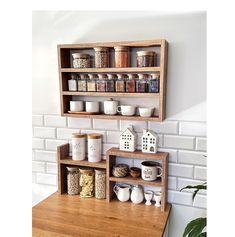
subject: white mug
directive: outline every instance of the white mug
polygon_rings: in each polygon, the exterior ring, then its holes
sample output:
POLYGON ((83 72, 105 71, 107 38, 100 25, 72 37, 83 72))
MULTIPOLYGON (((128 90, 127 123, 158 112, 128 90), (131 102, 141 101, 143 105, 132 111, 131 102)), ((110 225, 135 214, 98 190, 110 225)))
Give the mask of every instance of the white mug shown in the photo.
POLYGON ((70 101, 70 111, 76 112, 80 112, 83 111, 84 107, 83 106, 83 101, 70 101))
POLYGON ((147 108, 141 107, 143 108, 139 108, 139 113, 141 117, 151 117, 153 112, 153 108, 147 108))
POLYGON ((136 107, 131 105, 120 105, 122 106, 117 106, 117 112, 119 112, 123 115, 127 116, 131 116, 135 114, 135 111, 136 107))
POLYGON ((141 163, 141 175, 142 179, 146 180, 147 181, 153 181, 157 179, 157 177, 161 177, 162 175, 162 168, 158 162, 150 161, 145 161, 141 163), (158 170, 160 170, 160 171, 158 174, 158 170))
POLYGON ((99 102, 96 101, 92 102, 86 101, 86 112, 99 112, 99 102))
POLYGON ((104 101, 104 114, 113 115, 117 114, 118 101, 116 101, 109 99, 111 100, 104 101))

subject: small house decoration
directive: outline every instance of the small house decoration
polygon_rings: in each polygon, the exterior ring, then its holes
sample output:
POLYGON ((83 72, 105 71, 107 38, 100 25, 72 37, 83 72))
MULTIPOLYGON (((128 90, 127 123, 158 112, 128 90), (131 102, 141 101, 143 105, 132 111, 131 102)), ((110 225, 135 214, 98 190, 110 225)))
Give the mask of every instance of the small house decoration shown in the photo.
POLYGON ((142 152, 149 153, 157 153, 158 145, 158 137, 156 133, 155 135, 155 133, 151 131, 143 130, 143 134, 141 138, 142 148, 142 152))
POLYGON ((130 151, 134 151, 136 150, 137 140, 137 136, 134 130, 133 131, 133 126, 129 125, 131 126, 129 126, 121 133, 120 138, 120 150, 130 151))

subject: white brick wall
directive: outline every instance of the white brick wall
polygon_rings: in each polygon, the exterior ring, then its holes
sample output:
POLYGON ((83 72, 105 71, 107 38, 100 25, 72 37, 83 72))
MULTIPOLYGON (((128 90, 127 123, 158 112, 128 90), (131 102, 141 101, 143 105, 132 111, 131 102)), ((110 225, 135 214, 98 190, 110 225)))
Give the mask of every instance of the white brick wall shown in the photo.
MULTIPOLYGON (((133 125, 135 130, 138 134, 138 144, 140 148, 141 143, 140 139, 143 129, 150 129, 158 133, 160 140, 160 147, 158 151, 169 152, 168 181, 168 198, 169 202, 179 204, 198 207, 202 208, 206 208, 206 191, 201 191, 193 203, 192 198, 192 191, 178 191, 183 187, 187 185, 196 185, 206 181, 206 157, 203 156, 206 154, 206 123, 198 122, 174 121, 167 120, 161 123, 154 122, 134 121, 101 120, 86 118, 68 118, 57 115, 33 115, 32 120, 33 125, 32 156, 32 179, 34 183, 57 186, 57 164, 56 147, 67 142, 71 142, 71 134, 79 132, 86 133, 101 133, 103 136, 103 156, 108 149, 114 146, 119 147, 119 137, 122 131, 129 125, 133 125)), ((141 166, 141 160, 119 159, 120 162, 127 163, 132 166, 141 166)), ((146 186, 147 190, 152 188, 150 186, 146 186)))

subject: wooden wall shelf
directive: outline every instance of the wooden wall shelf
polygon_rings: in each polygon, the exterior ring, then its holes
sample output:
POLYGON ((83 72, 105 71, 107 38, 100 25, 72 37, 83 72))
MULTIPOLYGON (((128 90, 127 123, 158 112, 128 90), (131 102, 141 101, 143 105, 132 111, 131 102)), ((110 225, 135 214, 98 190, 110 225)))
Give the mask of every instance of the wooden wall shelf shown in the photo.
POLYGON ((167 61, 167 51, 168 45, 167 41, 163 39, 157 40, 132 41, 114 42, 86 43, 78 44, 63 44, 57 46, 58 50, 58 58, 60 82, 61 115, 64 116, 80 117, 84 117, 84 115, 76 114, 77 115, 72 115, 68 113, 69 109, 69 101, 73 100, 74 98, 78 99, 83 96, 94 97, 126 97, 126 105, 131 99, 131 97, 139 97, 147 98, 152 97, 157 100, 155 104, 154 100, 151 100, 155 106, 152 107, 157 107, 158 103, 158 114, 155 114, 155 117, 150 118, 146 118, 138 116, 127 117, 125 116, 110 116, 98 115, 92 118, 105 119, 134 120, 147 121, 163 121, 165 118, 166 94, 166 83, 167 61), (156 71, 160 73, 159 93, 111 93, 89 92, 85 93, 79 92, 68 92, 68 80, 70 77, 70 73, 125 73, 156 73, 156 71), (126 68, 112 68, 114 67, 106 68, 71 68, 71 54, 76 51, 92 50, 95 47, 102 47, 109 47, 111 51, 116 46, 129 46, 131 50, 136 50, 138 47, 138 50, 143 50, 150 47, 158 48, 158 63, 156 67, 136 67, 134 66, 126 68))

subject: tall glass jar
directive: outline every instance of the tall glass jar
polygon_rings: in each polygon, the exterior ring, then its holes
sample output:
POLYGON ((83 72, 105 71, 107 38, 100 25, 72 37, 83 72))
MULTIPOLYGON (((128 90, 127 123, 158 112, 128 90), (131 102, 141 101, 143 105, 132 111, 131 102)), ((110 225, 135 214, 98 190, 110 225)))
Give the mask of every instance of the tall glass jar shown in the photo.
POLYGON ((66 167, 67 171, 67 191, 69 195, 75 195, 79 194, 80 190, 79 179, 79 168, 75 167, 66 167))
POLYGON ((100 162, 102 158, 101 156, 102 152, 102 146, 101 148, 102 143, 101 139, 102 135, 97 133, 92 133, 94 134, 89 134, 87 135, 88 139, 88 149, 87 147, 88 153, 88 161, 91 162, 100 162))
POLYGON ((115 51, 115 66, 116 68, 129 67, 129 47, 125 46, 116 46, 118 47, 114 47, 115 51))
POLYGON ((96 82, 97 93, 98 92, 105 92, 106 90, 106 79, 104 74, 98 74, 98 78, 99 78, 96 82))
POLYGON ((89 68, 90 66, 90 56, 89 54, 79 53, 74 53, 72 54, 73 60, 73 67, 76 68, 89 68))
POLYGON ((125 92, 125 82, 124 75, 122 74, 117 74, 117 79, 115 85, 116 83, 116 92, 125 92))
POLYGON ((87 91, 87 78, 88 78, 87 74, 80 74, 80 79, 78 79, 78 91, 83 92, 87 91))
POLYGON ((79 183, 81 187, 80 196, 83 197, 93 197, 94 195, 94 173, 93 169, 87 168, 81 168, 79 169, 80 173, 80 181, 79 183))
POLYGON ((131 93, 135 92, 135 82, 136 84, 135 75, 133 74, 127 74, 128 76, 128 80, 126 82, 126 92, 130 92, 131 93))
POLYGON ((105 199, 106 197, 106 171, 104 170, 99 169, 95 169, 95 197, 98 199, 105 199))
POLYGON ((96 47, 95 49, 94 47, 95 55, 95 67, 98 68, 108 68, 109 66, 109 48, 105 47, 96 47))
POLYGON ((115 92, 115 76, 112 74, 107 74, 108 78, 106 81, 106 92, 115 92))
POLYGON ((136 82, 136 92, 143 93, 148 91, 146 76, 146 74, 138 74, 138 80, 136 82))
POLYGON ((148 85, 149 89, 149 92, 154 93, 156 92, 157 94, 159 91, 159 86, 160 74, 158 73, 154 73, 156 74, 151 74, 151 76, 149 82, 149 87, 148 85))
POLYGON ((96 75, 94 74, 88 74, 89 78, 87 81, 87 91, 90 92, 95 92, 96 90, 96 75))
POLYGON ((77 91, 77 86, 78 88, 77 83, 77 78, 75 74, 71 74, 71 79, 68 80, 68 90, 71 91, 77 91))
POLYGON ((154 62, 155 52, 153 51, 138 51, 137 54, 137 67, 152 67, 154 66, 154 62))

